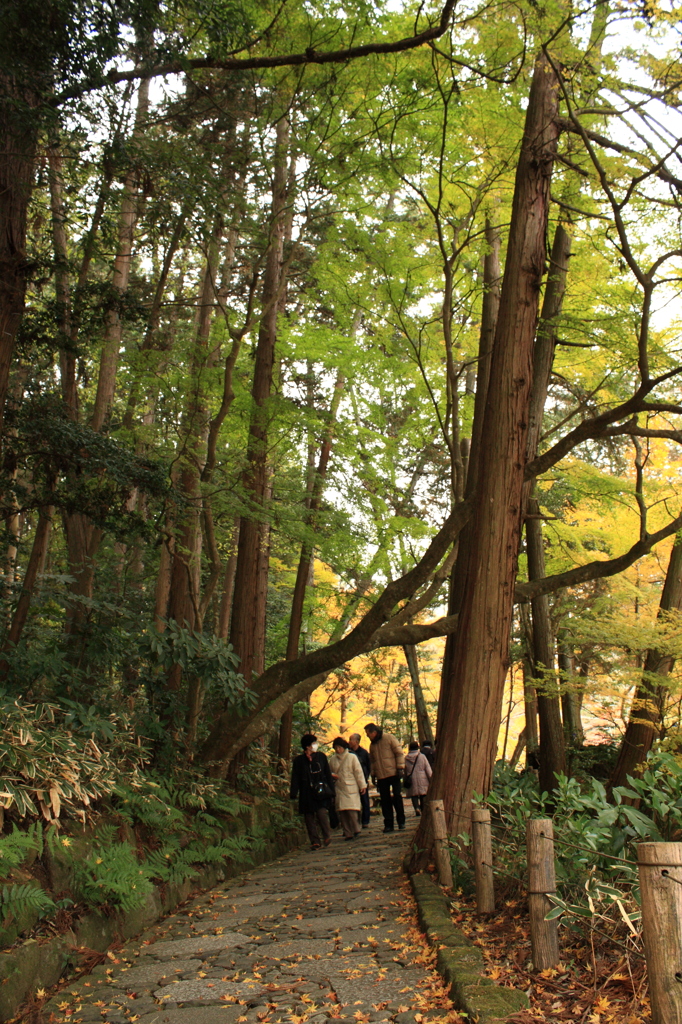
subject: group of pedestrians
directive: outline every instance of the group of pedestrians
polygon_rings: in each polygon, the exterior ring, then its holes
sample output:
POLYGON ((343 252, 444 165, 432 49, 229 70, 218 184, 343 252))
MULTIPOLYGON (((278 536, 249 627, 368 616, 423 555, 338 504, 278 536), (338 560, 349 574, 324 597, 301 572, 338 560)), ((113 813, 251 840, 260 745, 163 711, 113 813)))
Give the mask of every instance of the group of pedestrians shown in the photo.
POLYGON ((339 736, 332 741, 334 755, 329 759, 320 751, 316 735, 308 733, 301 737, 302 752, 293 761, 290 794, 292 799, 298 798, 298 810, 304 817, 312 849, 331 844, 333 826, 340 824, 346 841, 354 840, 370 822, 369 776, 379 792, 385 833, 394 832, 396 823, 399 830, 405 829, 405 811, 403 797, 403 786, 411 798, 415 814, 421 813, 432 772, 433 750, 430 744, 411 743, 406 757, 398 740, 375 724, 365 726, 370 750, 362 747, 360 734, 352 734, 347 741, 339 736))

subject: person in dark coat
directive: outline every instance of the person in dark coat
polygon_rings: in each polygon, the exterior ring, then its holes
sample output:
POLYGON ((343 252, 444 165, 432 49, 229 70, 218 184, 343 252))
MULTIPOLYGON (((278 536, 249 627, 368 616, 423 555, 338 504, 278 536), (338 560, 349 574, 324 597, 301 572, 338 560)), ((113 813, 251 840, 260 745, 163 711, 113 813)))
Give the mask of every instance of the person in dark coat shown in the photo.
MULTIPOLYGON (((360 745, 361 738, 360 734, 351 734, 348 741, 350 749, 360 762, 366 784, 370 775, 370 759, 368 751, 360 745)), ((362 828, 369 828, 370 818, 370 801, 368 787, 367 785, 364 791, 361 795, 361 802, 362 806, 361 817, 362 828)))
POLYGON ((421 746, 421 752, 427 759, 431 767, 433 768, 435 760, 435 752, 433 747, 431 743, 427 741, 424 741, 421 746))
POLYGON ((302 753, 293 760, 290 793, 290 799, 298 799, 298 809, 304 818, 312 849, 319 849, 323 842, 325 846, 329 846, 332 837, 329 816, 329 805, 334 793, 333 780, 327 759, 324 753, 318 750, 317 736, 305 733, 301 738, 302 753))

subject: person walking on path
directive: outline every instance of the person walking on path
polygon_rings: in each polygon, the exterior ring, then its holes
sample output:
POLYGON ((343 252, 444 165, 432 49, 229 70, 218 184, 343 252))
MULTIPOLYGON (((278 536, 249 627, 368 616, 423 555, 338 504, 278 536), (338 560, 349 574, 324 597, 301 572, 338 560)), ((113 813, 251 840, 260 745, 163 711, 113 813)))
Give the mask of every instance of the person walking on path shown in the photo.
POLYGON ((341 737, 336 737, 333 742, 335 754, 330 760, 329 764, 335 784, 335 805, 343 830, 345 840, 353 840, 357 834, 361 832, 360 814, 361 810, 361 794, 366 792, 366 784, 363 772, 359 761, 349 749, 349 744, 341 737))
POLYGON ((324 753, 318 750, 318 744, 316 736, 312 734, 304 734, 301 739, 302 753, 293 760, 290 793, 291 800, 298 796, 298 811, 303 815, 313 851, 320 848, 323 842, 326 847, 331 843, 331 830, 329 818, 328 806, 334 795, 334 785, 328 761, 324 753))
POLYGON ((420 816, 432 774, 432 768, 426 755, 420 751, 418 742, 414 741, 409 744, 409 751, 405 760, 404 778, 406 790, 412 801, 416 816, 420 816))
POLYGON ((427 759, 432 769, 434 764, 435 758, 435 753, 434 749, 432 745, 429 741, 424 741, 421 746, 421 752, 427 759))
POLYGON ((349 736, 349 748, 359 761, 365 778, 365 788, 361 795, 362 810, 361 811, 361 820, 363 828, 368 828, 370 821, 370 801, 367 783, 371 772, 370 759, 368 751, 360 745, 361 741, 361 734, 353 734, 349 736))
POLYGON ((370 740, 370 759, 372 776, 376 779, 379 791, 384 822, 384 833, 394 832, 394 808, 399 830, 405 829, 405 813, 401 787, 401 779, 405 762, 403 751, 398 741, 393 735, 386 733, 376 724, 370 724, 365 727, 366 734, 370 740))

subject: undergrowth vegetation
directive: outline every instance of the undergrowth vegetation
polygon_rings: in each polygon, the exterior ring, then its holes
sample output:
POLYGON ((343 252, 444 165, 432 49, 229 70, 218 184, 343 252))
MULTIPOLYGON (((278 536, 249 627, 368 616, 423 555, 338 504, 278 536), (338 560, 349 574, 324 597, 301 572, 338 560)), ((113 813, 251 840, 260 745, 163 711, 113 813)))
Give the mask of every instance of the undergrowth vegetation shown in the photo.
MULTIPOLYGON (((650 756, 641 777, 628 779, 628 786, 615 788, 610 797, 600 779, 559 777, 557 788, 552 794, 540 793, 536 776, 531 772, 518 773, 506 765, 497 765, 495 784, 485 803, 491 808, 496 882, 509 894, 526 892, 526 824, 529 818, 552 818, 558 894, 550 898, 554 906, 547 917, 560 919, 562 925, 641 949, 641 920, 636 843, 674 841, 682 839, 682 766, 673 755, 660 750, 650 756)), ((468 885, 468 871, 465 861, 456 857, 454 861, 459 884, 468 885)), ((467 845, 470 839, 464 833, 456 838, 461 845, 467 845)))
POLYGON ((4 695, 0 697, 0 812, 0 921, 7 925, 28 912, 41 919, 68 907, 130 911, 144 905, 155 885, 179 885, 196 874, 199 865, 249 864, 265 842, 264 830, 245 823, 252 791, 268 798, 270 822, 279 835, 293 825, 270 753, 258 748, 239 770, 239 789, 230 790, 224 781, 210 778, 185 761, 172 766, 155 757, 140 735, 133 715, 102 712, 73 701, 30 703, 4 695), (57 863, 63 877, 68 877, 68 897, 41 884, 45 867, 57 863))

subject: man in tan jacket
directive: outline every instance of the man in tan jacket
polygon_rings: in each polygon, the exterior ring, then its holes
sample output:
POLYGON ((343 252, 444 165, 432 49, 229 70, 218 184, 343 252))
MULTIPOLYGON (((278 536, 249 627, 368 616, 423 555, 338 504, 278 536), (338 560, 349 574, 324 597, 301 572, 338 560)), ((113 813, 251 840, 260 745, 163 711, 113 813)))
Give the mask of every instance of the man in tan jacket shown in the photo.
POLYGON ((405 829, 405 813, 401 787, 401 777, 405 762, 403 750, 397 739, 392 735, 384 732, 380 727, 374 724, 370 724, 365 727, 365 731, 370 741, 370 754, 371 772, 379 791, 384 822, 384 833, 394 832, 394 808, 399 830, 405 829))

